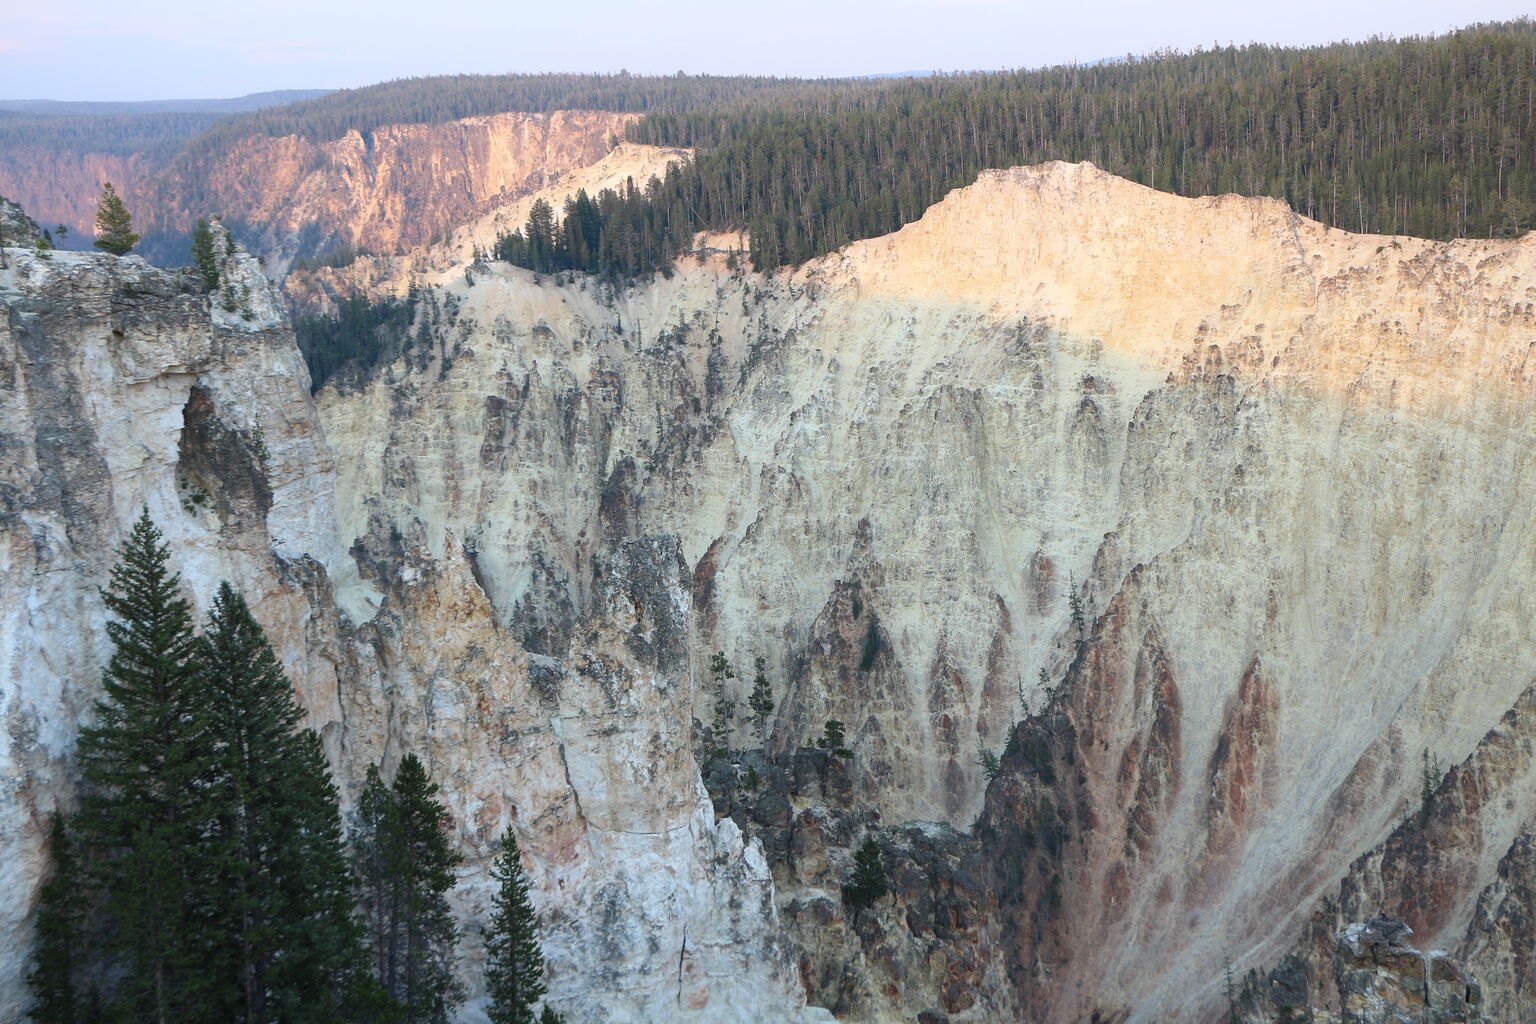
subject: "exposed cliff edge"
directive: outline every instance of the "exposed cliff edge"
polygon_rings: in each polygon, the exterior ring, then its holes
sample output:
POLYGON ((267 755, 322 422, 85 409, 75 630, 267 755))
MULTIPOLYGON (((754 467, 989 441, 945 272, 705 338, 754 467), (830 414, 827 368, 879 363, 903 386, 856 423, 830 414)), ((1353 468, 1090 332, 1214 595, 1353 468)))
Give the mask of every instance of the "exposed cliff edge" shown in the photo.
MULTIPOLYGON (((5 495, 7 652, 5 763, 18 765, 1 835, 20 837, 16 888, 34 882, 41 816, 56 796, 71 721, 89 702, 99 650, 56 646, 54 636, 100 638, 95 592, 119 529, 142 503, 173 521, 194 582, 227 574, 257 594, 339 762, 351 767, 423 748, 478 866, 505 820, 527 822, 540 891, 578 909, 555 927, 553 992, 584 1010, 640 1020, 664 999, 713 1021, 713 996, 797 1013, 803 990, 855 1021, 992 1019, 1213 1020, 1226 1009, 1222 970, 1269 972, 1352 876, 1370 894, 1441 877, 1410 921, 1426 945, 1455 949, 1485 983, 1490 1020, 1513 1020, 1529 975, 1527 822, 1534 818, 1519 703, 1536 674, 1532 453, 1536 242, 1431 242, 1328 231, 1271 200, 1173 198, 1076 164, 987 172, 904 229, 776 276, 752 275, 708 259, 628 290, 493 265, 443 272, 399 360, 312 405, 280 316, 217 310, 136 261, 7 253, 6 446, 23 454, 5 495), (768 745, 713 782, 718 825, 698 787, 688 712, 708 722, 717 693, 676 664, 718 650, 742 671, 727 695, 742 701, 758 654, 777 696, 768 745), (1435 839, 1433 858, 1391 854, 1391 836, 1419 806, 1421 752, 1482 773, 1456 773, 1468 831, 1435 839), (889 904, 850 919, 836 897, 854 841, 878 833, 896 884, 889 904), (657 949, 601 956, 588 884, 610 878, 657 949), (851 759, 818 766, 808 744, 833 717, 847 723, 851 759), (582 1003, 581 977, 632 957, 612 999, 582 1003), (249 460, 258 426, 269 454, 271 508, 317 518, 274 521, 249 460), (1380 847, 1396 881, 1379 887, 1358 864, 1380 847), (636 744, 593 741, 606 715, 636 744), (1002 753, 996 779, 984 774, 977 747, 1002 753), (181 480, 211 496, 183 512, 181 480), (97 381, 76 349, 115 369, 97 381)), ((752 727, 738 720, 728 747, 756 747, 752 727)), ((20 917, 2 925, 19 962, 20 917)))

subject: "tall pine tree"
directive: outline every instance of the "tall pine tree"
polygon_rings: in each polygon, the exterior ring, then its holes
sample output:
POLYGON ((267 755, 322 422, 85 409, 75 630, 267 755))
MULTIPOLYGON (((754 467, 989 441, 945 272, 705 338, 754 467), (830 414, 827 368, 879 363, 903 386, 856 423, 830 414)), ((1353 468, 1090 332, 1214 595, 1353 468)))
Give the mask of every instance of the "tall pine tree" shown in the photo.
POLYGON ((32 969, 26 978, 35 1002, 29 1016, 40 1024, 74 1024, 85 1019, 84 1006, 77 990, 78 974, 85 962, 83 923, 86 901, 79 869, 64 817, 56 811, 51 820, 50 841, 51 876, 42 888, 36 920, 36 941, 32 969))
POLYGON ((408 753, 403 757, 392 786, 386 790, 376 768, 371 768, 360 802, 354 844, 361 901, 378 978, 386 993, 402 1006, 403 1020, 411 1024, 446 1024, 453 1008, 463 999, 463 990, 452 972, 458 933, 446 895, 455 882, 453 870, 462 859, 450 846, 443 828, 447 811, 436 798, 439 786, 431 781, 417 756, 408 753))
POLYGON ((101 944, 107 975, 115 980, 111 1011, 120 1019, 166 1024, 208 1020, 219 972, 208 969, 224 955, 213 939, 212 869, 204 843, 213 815, 209 793, 216 771, 212 711, 197 661, 191 614, 159 532, 146 510, 130 531, 102 599, 115 619, 106 626, 114 651, 104 676, 94 725, 81 729, 80 750, 84 788, 79 823, 82 846, 92 850, 91 882, 102 895, 104 933, 101 944))
POLYGON ((529 881, 522 866, 519 846, 512 828, 509 824, 502 838, 501 851, 492 867, 491 876, 498 888, 492 899, 493 914, 485 933, 487 956, 486 982, 489 1001, 487 1012, 493 1024, 535 1024, 534 1007, 547 990, 543 978, 545 965, 538 938, 536 917, 529 898, 529 881))
POLYGON ((220 272, 215 242, 209 221, 205 218, 200 218, 192 230, 191 239, 194 266, 206 291, 212 292, 218 288, 220 280, 220 272))
POLYGON ((227 1018, 240 1021, 329 1022, 347 1020, 366 972, 361 930, 355 915, 336 790, 316 734, 298 728, 303 716, 289 681, 243 597, 225 582, 217 593, 199 649, 201 667, 212 698, 214 730, 220 742, 215 789, 217 824, 206 841, 220 859, 219 929, 230 972, 219 989, 233 997, 227 1018))

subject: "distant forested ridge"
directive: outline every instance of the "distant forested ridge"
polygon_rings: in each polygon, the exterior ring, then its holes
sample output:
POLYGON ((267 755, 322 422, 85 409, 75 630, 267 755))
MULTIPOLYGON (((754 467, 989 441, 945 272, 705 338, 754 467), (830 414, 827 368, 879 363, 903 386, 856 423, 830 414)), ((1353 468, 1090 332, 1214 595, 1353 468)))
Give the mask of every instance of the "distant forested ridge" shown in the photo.
POLYGON ((120 156, 141 154, 153 163, 161 163, 175 156, 189 140, 205 131, 220 119, 220 115, 211 113, 179 112, 70 115, 56 115, 4 110, 0 115, 0 150, 36 147, 69 154, 102 153, 120 156))
POLYGON ((204 99, 116 102, 29 100, 0 100, 0 149, 27 146, 42 147, 68 153, 103 153, 122 156, 141 154, 156 164, 172 158, 193 138, 208 130, 226 116, 323 96, 328 90, 283 90, 227 99, 204 99))
POLYGON ((64 101, 43 99, 25 100, 0 100, 0 110, 52 116, 110 115, 180 112, 231 114, 297 102, 324 95, 333 90, 321 89, 291 89, 256 93, 230 98, 202 99, 198 98, 138 101, 64 101))
MULTIPOLYGON (((1536 25, 1523 20, 1475 26, 1443 36, 1294 48, 1253 45, 1020 72, 791 84, 772 91, 748 91, 691 110, 653 112, 628 129, 632 141, 696 148, 697 158, 683 173, 639 190, 655 209, 648 216, 621 197, 593 201, 624 221, 583 223, 589 257, 583 263, 556 233, 554 265, 613 275, 629 271, 620 260, 604 258, 601 240, 652 227, 659 235, 633 239, 631 250, 666 252, 654 270, 676 255, 674 211, 683 211, 690 230, 750 231, 752 261, 759 269, 803 262, 858 239, 892 232, 986 168, 1062 160, 1090 160, 1108 171, 1159 189, 1191 196, 1232 192, 1280 197, 1306 216, 1349 230, 1434 237, 1518 235, 1536 222, 1536 25)), ((534 224, 498 245, 498 253, 542 270, 534 224)))

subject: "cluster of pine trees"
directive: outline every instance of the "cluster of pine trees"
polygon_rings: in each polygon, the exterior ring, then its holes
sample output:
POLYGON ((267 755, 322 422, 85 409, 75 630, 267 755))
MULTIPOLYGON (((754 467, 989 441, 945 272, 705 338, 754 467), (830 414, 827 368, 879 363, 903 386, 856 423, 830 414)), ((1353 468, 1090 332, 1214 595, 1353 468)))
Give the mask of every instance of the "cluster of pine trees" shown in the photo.
MULTIPOLYGON (((1297 48, 1254 45, 1032 71, 860 82, 817 82, 741 94, 685 112, 653 112, 628 129, 631 141, 697 148, 697 158, 680 174, 645 186, 653 215, 618 206, 638 251, 665 253, 646 269, 663 269, 679 249, 673 211, 681 211, 692 231, 750 231, 752 261, 759 270, 799 263, 855 240, 892 232, 986 168, 1060 160, 1090 160, 1113 173, 1174 194, 1199 195, 1233 192, 1280 197, 1305 215, 1348 230, 1439 237, 1514 235, 1536 225, 1536 22, 1523 20, 1474 27, 1444 36, 1297 48)), ((616 264, 595 252, 575 269, 611 274, 616 264)))
POLYGON ((362 296, 352 296, 337 302, 335 312, 328 314, 300 314, 292 318, 296 341, 309 366, 312 390, 317 391, 328 381, 348 370, 365 370, 396 357, 404 344, 414 320, 419 299, 414 289, 405 299, 388 297, 373 302, 362 296))
MULTIPOLYGON (((463 993, 452 972, 458 930, 446 900, 459 860, 444 832, 445 810, 419 758, 406 754, 390 786, 370 768, 350 842, 343 828, 338 795, 317 734, 300 726, 303 714, 282 667, 243 598, 226 583, 220 587, 201 633, 196 630, 167 546, 146 512, 135 524, 103 595, 113 619, 106 628, 113 647, 94 724, 80 732, 82 798, 78 814, 52 823, 53 870, 39 907, 31 1018, 43 1024, 265 1022, 444 1024, 463 993)), ((488 931, 490 1014, 496 1024, 532 1024, 543 986, 543 961, 516 840, 509 828, 495 870, 497 915, 488 931)), ((546 1005, 542 1022, 561 1019, 546 1005)))
POLYGON ((535 200, 525 229, 501 235, 492 251, 496 258, 543 273, 577 270, 600 274, 613 279, 629 279, 670 266, 672 258, 690 243, 696 228, 677 200, 682 172, 676 165, 669 167, 665 181, 653 176, 642 191, 630 177, 620 190, 602 189, 594 201, 583 189, 564 203, 563 215, 557 223, 551 206, 544 199, 535 200), (663 195, 673 195, 674 202, 661 203, 663 195))

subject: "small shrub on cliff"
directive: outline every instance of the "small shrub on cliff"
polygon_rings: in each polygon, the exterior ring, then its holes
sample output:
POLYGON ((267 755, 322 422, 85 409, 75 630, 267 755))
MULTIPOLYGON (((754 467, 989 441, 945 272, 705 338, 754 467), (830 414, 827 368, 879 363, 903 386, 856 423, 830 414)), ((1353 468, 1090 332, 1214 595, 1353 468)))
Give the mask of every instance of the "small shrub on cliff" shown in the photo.
POLYGON ((845 724, 839 720, 832 719, 825 722, 823 735, 816 742, 817 747, 829 751, 832 755, 840 757, 853 757, 852 751, 846 747, 845 724))
POLYGON ((711 732, 712 742, 723 752, 729 747, 731 730, 734 719, 736 702, 728 696, 728 681, 737 677, 722 651, 717 651, 712 657, 710 668, 715 696, 713 724, 711 732))
POLYGON ((1421 759, 1421 800, 1418 818, 1418 826, 1422 829, 1427 826, 1434 797, 1444 779, 1444 769, 1438 757, 1432 757, 1427 747, 1422 750, 1421 759))
POLYGON ((774 711, 774 699, 771 686, 765 672, 765 659, 760 655, 755 658, 755 670, 754 687, 748 699, 748 705, 754 720, 760 742, 766 742, 765 729, 767 719, 774 711))

